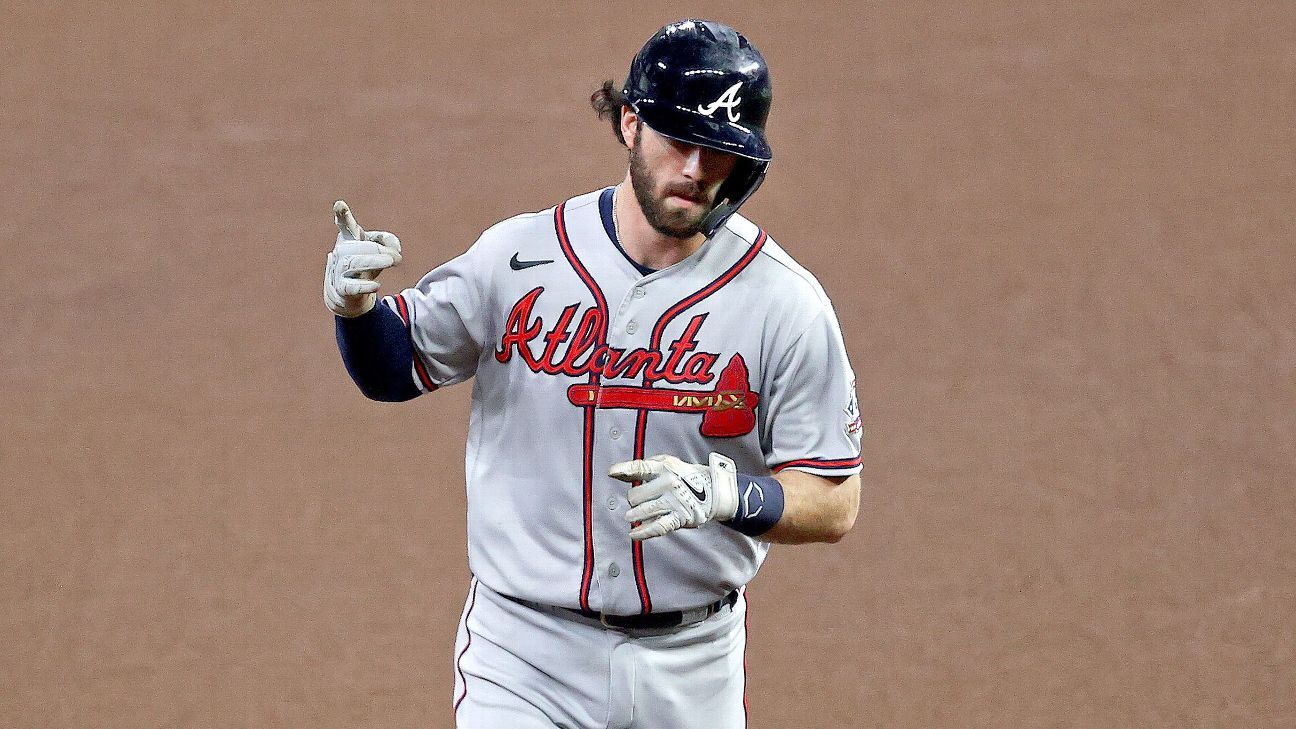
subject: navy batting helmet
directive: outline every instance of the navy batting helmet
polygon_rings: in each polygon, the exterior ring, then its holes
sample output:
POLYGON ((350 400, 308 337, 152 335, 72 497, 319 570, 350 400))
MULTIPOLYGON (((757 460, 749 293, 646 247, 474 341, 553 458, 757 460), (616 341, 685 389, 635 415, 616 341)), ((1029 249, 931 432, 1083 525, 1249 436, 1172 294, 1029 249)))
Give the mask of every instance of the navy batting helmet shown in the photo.
POLYGON ((718 192, 715 206, 702 223, 703 231, 709 236, 755 192, 764 178, 772 153, 765 136, 765 125, 773 95, 766 60, 744 35, 727 26, 716 22, 690 19, 666 25, 651 37, 634 58, 623 91, 627 103, 648 126, 659 133, 684 142, 731 153, 742 158, 718 192))

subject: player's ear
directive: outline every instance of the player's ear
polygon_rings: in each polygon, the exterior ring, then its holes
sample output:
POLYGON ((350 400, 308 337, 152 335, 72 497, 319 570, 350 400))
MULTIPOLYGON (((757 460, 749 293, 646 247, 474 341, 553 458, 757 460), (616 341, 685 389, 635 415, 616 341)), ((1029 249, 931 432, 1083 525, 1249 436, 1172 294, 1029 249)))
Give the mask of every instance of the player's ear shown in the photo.
POLYGON ((636 113, 628 106, 623 106, 621 110, 620 127, 625 144, 629 148, 633 148, 636 137, 636 132, 638 125, 642 123, 636 113))

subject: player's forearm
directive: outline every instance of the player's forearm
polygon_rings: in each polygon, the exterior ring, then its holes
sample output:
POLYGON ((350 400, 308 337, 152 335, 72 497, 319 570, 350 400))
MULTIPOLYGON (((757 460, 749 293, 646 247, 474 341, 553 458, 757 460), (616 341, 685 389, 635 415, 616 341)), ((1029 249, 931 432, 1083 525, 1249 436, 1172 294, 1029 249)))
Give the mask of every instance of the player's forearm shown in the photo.
POLYGON ((775 477, 783 487, 784 505, 783 514, 776 524, 759 537, 764 540, 776 543, 793 544, 819 542, 838 542, 853 526, 858 512, 860 489, 860 478, 858 474, 843 478, 828 478, 789 468, 775 477))
POLYGON ((393 402, 409 400, 421 394, 410 376, 414 356, 413 345, 399 316, 385 305, 379 302, 371 311, 354 318, 335 317, 336 336, 340 352, 349 374, 364 395, 375 400, 393 402))

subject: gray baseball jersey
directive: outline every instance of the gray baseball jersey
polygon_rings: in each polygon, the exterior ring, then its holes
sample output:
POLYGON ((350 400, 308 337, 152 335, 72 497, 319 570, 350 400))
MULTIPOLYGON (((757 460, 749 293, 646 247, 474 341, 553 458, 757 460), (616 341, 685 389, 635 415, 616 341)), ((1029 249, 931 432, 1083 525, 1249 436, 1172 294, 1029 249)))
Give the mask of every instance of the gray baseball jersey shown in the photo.
POLYGON ((847 476, 860 470, 860 424, 852 372, 834 311, 820 284, 754 224, 736 214, 693 255, 668 268, 647 273, 620 248, 612 218, 612 187, 573 198, 549 210, 514 217, 489 228, 467 252, 428 273, 416 286, 383 300, 405 320, 417 353, 411 375, 424 392, 475 377, 466 458, 469 566, 478 579, 495 591, 545 604, 620 614, 686 609, 710 603, 753 578, 769 545, 715 522, 638 544, 628 538, 626 484, 605 475, 612 463, 664 453, 702 464, 712 450, 732 457, 741 472, 760 476, 791 467, 826 476, 847 476))

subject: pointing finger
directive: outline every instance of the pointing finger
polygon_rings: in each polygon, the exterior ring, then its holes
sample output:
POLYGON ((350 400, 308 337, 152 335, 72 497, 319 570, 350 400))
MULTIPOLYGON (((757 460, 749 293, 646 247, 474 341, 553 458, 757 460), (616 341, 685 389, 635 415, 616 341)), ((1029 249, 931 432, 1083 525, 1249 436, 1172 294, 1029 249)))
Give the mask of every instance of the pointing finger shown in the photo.
POLYGON ((614 464, 608 471, 609 476, 626 482, 643 481, 663 472, 665 466, 658 462, 643 460, 633 460, 614 464))
POLYGON ((348 205, 343 200, 339 200, 334 203, 333 209, 335 214, 337 227, 344 237, 354 240, 365 240, 364 230, 357 223, 348 205))

